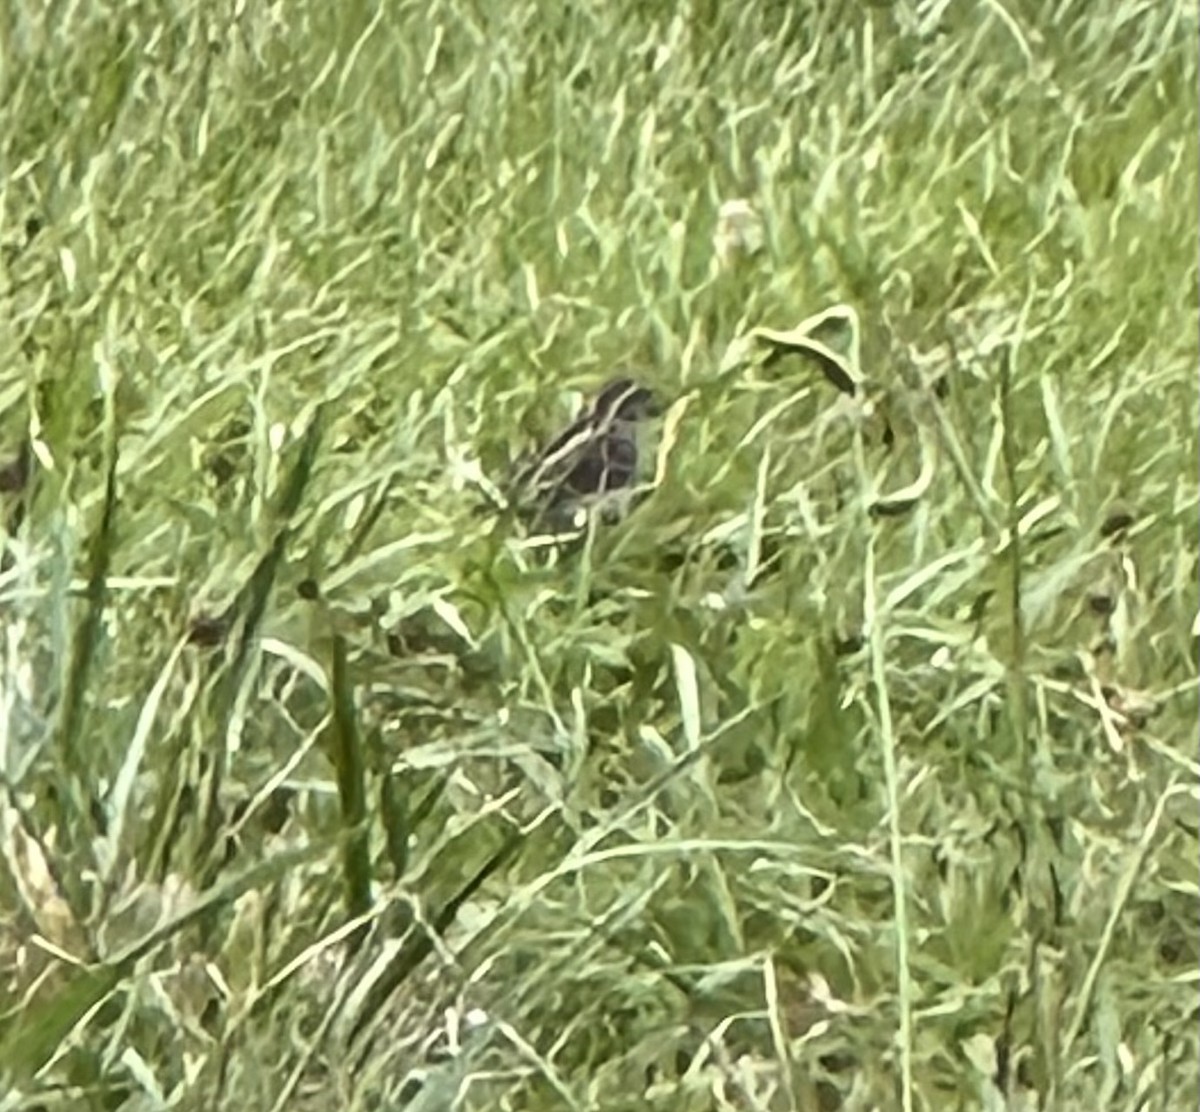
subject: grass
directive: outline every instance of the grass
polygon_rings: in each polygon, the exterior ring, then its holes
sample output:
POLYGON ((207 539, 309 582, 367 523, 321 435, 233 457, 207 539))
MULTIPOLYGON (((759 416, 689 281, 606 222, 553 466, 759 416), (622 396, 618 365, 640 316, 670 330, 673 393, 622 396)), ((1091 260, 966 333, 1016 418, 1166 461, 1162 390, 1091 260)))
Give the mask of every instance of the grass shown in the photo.
POLYGON ((922 1109, 1175 1110, 1199 1100, 1197 894, 1197 20, 1184 3, 627 4, 161 5, 88 1, 0 15, 0 411, 3 662, 0 668, 0 1109, 922 1109), (623 523, 597 526, 575 550, 550 553, 480 506, 485 486, 623 365, 666 399, 653 492, 623 523))

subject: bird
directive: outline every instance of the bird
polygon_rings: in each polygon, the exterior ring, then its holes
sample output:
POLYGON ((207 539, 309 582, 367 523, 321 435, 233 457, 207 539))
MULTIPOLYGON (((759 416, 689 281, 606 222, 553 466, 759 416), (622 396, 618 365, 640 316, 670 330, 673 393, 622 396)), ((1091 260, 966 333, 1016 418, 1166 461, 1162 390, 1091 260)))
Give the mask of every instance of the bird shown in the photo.
POLYGON ((510 501, 529 510, 534 526, 560 530, 576 525, 578 511, 594 503, 603 503, 611 516, 616 504, 605 497, 635 486, 639 462, 639 433, 645 421, 662 413, 655 393, 628 376, 613 378, 599 391, 593 404, 535 455, 520 462, 510 489, 510 501))

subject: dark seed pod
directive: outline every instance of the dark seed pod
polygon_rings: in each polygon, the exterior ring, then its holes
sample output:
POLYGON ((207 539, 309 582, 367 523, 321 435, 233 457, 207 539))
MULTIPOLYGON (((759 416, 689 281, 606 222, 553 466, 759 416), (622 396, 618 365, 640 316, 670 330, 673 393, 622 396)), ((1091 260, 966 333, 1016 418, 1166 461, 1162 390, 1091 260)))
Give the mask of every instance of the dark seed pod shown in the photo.
POLYGON ((216 616, 200 615, 191 622, 188 631, 187 640, 188 644, 202 648, 213 648, 221 644, 228 635, 230 627, 228 619, 224 616, 216 616))
POLYGON ((1135 521, 1135 515, 1129 507, 1122 505, 1115 505, 1108 510, 1100 526, 1100 534, 1106 538, 1117 538, 1127 530, 1135 521))

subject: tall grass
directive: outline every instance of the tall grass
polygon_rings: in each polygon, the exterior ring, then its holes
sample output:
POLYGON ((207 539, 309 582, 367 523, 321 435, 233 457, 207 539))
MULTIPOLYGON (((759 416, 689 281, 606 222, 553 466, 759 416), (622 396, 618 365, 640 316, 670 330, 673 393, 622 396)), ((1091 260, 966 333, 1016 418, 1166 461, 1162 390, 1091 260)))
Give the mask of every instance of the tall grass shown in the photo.
POLYGON ((1184 3, 683 3, 116 4, 85 0, 0 13, 0 661, 0 1109, 919 1109, 1176 1110, 1199 1100, 1197 901, 1197 15, 1184 3), (649 495, 628 518, 555 551, 481 506, 517 455, 556 430, 617 368, 629 368, 667 402, 649 495))

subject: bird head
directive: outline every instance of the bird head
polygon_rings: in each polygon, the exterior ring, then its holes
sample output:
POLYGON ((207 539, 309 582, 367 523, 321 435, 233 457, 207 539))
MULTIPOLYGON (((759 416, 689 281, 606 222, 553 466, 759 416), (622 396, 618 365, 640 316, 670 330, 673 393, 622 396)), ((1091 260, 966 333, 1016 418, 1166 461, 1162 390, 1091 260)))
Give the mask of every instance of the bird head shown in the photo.
POLYGON ((637 421, 660 414, 661 408, 655 395, 649 390, 628 377, 621 377, 613 380, 601 389, 592 408, 592 414, 597 425, 613 421, 637 421))

